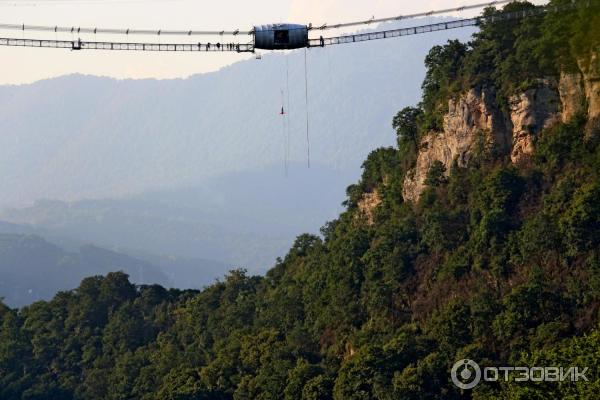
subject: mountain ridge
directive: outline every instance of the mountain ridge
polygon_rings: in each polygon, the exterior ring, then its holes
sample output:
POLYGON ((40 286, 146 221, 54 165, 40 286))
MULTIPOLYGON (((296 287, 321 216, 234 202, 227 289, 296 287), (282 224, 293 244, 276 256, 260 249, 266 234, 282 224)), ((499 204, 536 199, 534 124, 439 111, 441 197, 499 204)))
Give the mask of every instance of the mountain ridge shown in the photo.
POLYGON ((58 292, 75 288, 84 277, 92 275, 102 275, 114 271, 127 271, 134 281, 138 283, 157 283, 169 287, 170 281, 166 274, 154 265, 116 252, 90 245, 83 245, 75 252, 68 252, 36 235, 8 234, 0 233, 0 297, 8 304, 14 307, 21 307, 40 300, 47 300, 53 297, 58 292))

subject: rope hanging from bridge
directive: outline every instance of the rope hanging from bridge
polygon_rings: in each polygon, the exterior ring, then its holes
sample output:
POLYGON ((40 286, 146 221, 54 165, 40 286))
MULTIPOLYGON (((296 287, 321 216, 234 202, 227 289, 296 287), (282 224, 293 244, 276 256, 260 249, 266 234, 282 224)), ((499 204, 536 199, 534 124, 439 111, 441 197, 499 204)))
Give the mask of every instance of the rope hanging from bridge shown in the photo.
POLYGON ((286 127, 285 150, 285 175, 287 178, 289 168, 290 150, 290 143, 291 135, 290 131, 291 127, 291 106, 290 101, 289 68, 289 58, 285 56, 286 66, 286 84, 287 104, 286 127))
POLYGON ((309 124, 309 108, 308 77, 307 55, 307 51, 305 48, 304 53, 304 63, 305 85, 305 97, 306 119, 306 132, 307 154, 307 167, 310 168, 310 147, 309 124))

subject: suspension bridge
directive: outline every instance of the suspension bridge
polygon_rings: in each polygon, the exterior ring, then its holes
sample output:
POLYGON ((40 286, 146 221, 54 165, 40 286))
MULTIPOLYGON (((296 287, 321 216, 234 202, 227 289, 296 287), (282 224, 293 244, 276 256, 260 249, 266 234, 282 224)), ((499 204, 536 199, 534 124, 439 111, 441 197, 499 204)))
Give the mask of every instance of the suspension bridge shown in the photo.
MULTIPOLYGON (((224 52, 251 53, 258 49, 265 50, 287 50, 301 48, 321 47, 393 38, 475 26, 489 22, 518 19, 543 15, 549 12, 560 12, 566 8, 545 6, 511 12, 498 12, 488 16, 482 16, 394 29, 327 37, 322 36, 324 31, 359 26, 371 26, 375 24, 450 13, 495 6, 514 2, 511 0, 476 4, 454 8, 377 19, 373 18, 366 20, 334 24, 324 24, 320 26, 288 24, 277 24, 258 26, 250 30, 243 31, 238 29, 219 30, 154 30, 114 29, 81 27, 47 26, 16 24, 0 24, 0 31, 8 30, 26 32, 38 32, 69 33, 73 35, 90 34, 131 35, 147 35, 161 38, 165 36, 191 37, 196 36, 217 36, 223 39, 216 42, 178 43, 111 41, 89 41, 80 39, 68 40, 33 38, 0 37, 0 46, 88 50, 167 52, 224 52), (250 36, 250 40, 241 42, 238 38, 250 36), (314 32, 321 32, 316 38, 314 32), (226 36, 232 38, 225 41, 226 36)), ((567 7, 576 7, 574 1, 567 7)))
MULTIPOLYGON (((320 47, 364 42, 401 37, 475 26, 498 21, 516 20, 545 15, 550 12, 560 12, 578 5, 576 0, 565 6, 540 6, 514 11, 499 11, 470 18, 459 18, 452 20, 386 30, 383 24, 371 31, 333 36, 323 36, 328 31, 361 26, 369 28, 376 24, 381 24, 422 17, 452 13, 459 13, 466 10, 481 9, 514 2, 514 0, 503 0, 460 7, 391 17, 333 24, 323 24, 318 26, 295 24, 275 24, 256 26, 249 30, 232 29, 216 30, 198 30, 126 29, 54 26, 15 24, 0 24, 0 31, 20 31, 23 36, 28 32, 41 32, 46 34, 72 34, 73 40, 38 38, 0 37, 0 46, 84 50, 155 52, 205 52, 209 53, 224 52, 253 53, 257 50, 285 50, 320 47), (133 36, 153 36, 159 42, 128 41, 95 41, 82 40, 80 35, 120 35, 129 38, 133 36), (162 43, 163 37, 186 37, 188 41, 199 36, 205 37, 212 36, 219 38, 214 42, 205 41, 182 43, 162 43)), ((310 168, 310 160, 308 71, 305 51, 304 55, 307 162, 310 168)), ((282 128, 286 137, 285 152, 285 170, 287 171, 289 152, 289 114, 285 109, 284 93, 282 89, 282 128)), ((289 99, 289 86, 286 90, 289 99)))

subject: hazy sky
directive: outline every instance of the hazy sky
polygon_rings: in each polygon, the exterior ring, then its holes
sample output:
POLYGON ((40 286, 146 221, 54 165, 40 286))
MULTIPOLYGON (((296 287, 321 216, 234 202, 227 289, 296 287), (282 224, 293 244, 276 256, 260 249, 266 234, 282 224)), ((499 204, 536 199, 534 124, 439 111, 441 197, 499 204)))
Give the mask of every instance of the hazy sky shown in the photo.
MULTIPOLYGON (((275 22, 291 22, 320 24, 398 15, 423 11, 479 3, 483 0, 424 0, 418 1, 388 0, 173 0, 0 0, 0 23, 123 28, 198 29, 250 29, 253 25, 275 22)), ((67 50, 0 47, 0 84, 12 84, 25 83, 75 72, 121 78, 168 78, 185 77, 196 73, 210 71, 250 56, 234 54, 176 53, 129 53, 90 51, 72 52, 67 50)), ((0 37, 20 37, 72 39, 70 34, 59 35, 34 32, 0 31, 0 37)), ((81 40, 129 40, 122 36, 81 35, 81 40)), ((186 40, 172 37, 165 41, 181 42, 186 40)), ((152 41, 149 37, 128 39, 152 41)))

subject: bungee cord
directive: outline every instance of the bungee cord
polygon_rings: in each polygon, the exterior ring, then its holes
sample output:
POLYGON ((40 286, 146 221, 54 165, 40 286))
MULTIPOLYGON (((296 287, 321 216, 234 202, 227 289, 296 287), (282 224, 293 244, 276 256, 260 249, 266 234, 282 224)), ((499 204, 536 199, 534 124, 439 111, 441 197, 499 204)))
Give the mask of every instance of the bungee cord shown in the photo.
POLYGON ((290 134, 291 126, 291 117, 290 119, 291 111, 290 99, 289 82, 289 57, 285 57, 286 63, 286 82, 287 104, 287 116, 286 120, 287 124, 286 130, 285 153, 285 172, 286 178, 288 175, 290 154, 290 148, 291 132, 290 134))

